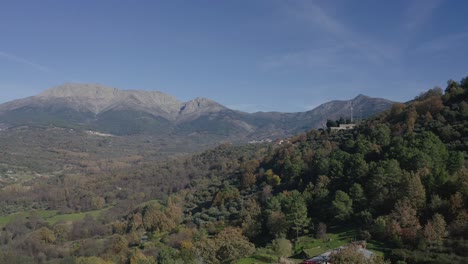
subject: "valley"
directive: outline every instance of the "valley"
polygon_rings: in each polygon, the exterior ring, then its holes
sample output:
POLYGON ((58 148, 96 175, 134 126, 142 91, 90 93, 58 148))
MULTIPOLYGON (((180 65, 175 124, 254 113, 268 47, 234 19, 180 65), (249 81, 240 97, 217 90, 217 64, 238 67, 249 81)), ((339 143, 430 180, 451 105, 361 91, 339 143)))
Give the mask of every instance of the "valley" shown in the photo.
MULTIPOLYGON (((82 130, 77 128, 25 124, 7 128, 0 132, 1 151, 0 234, 1 248, 0 263, 135 263, 199 263, 270 263, 280 259, 297 263, 341 246, 364 240, 373 257, 365 261, 360 254, 352 256, 360 263, 403 263, 463 263, 466 259, 466 206, 468 91, 466 78, 459 82, 450 82, 445 90, 431 89, 405 104, 395 103, 389 109, 363 120, 352 129, 335 130, 328 128, 312 129, 290 136, 280 144, 274 141, 260 141, 250 144, 220 136, 216 142, 212 136, 169 137, 145 133, 126 135, 111 134, 102 130, 82 130)), ((328 121, 330 127, 346 120, 328 121)), ((345 255, 332 254, 336 261, 345 255)))

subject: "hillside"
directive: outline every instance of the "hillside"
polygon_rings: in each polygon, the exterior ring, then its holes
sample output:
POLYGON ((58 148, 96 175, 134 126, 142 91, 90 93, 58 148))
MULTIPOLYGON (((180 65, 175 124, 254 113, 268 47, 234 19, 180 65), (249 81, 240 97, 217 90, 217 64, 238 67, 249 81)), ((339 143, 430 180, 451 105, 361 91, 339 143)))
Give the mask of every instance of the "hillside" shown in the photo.
MULTIPOLYGON (((465 263, 468 259, 466 238, 468 234, 468 163, 468 77, 459 82, 450 81, 445 91, 432 89, 406 104, 394 104, 392 108, 360 124, 356 129, 333 132, 321 129, 295 135, 284 145, 260 144, 237 146, 226 144, 199 154, 152 162, 135 162, 133 166, 123 167, 111 160, 82 175, 64 174, 5 187, 0 194, 1 207, 4 213, 0 260, 6 263, 20 259, 24 263, 39 261, 50 263, 96 262, 129 263, 196 263, 201 260, 205 263, 234 263, 241 258, 251 256, 246 263, 263 262, 283 256, 303 258, 322 253, 320 247, 333 248, 357 239, 367 241, 371 249, 394 263, 465 263), (70 222, 58 221, 58 213, 70 222)), ((352 257, 358 264, 360 256, 344 250, 352 256, 335 255, 335 259, 352 257)), ((374 257, 366 263, 387 263, 380 257, 374 257)))
POLYGON ((352 100, 330 102, 304 113, 291 113, 267 112, 250 114, 229 109, 211 100, 203 98, 196 98, 187 102, 180 101, 174 97, 157 91, 120 90, 115 88, 91 84, 67 84, 51 88, 35 96, 0 104, 0 144, 2 148, 3 158, 1 163, 8 170, 12 168, 22 173, 11 175, 11 179, 0 183, 0 185, 13 183, 16 178, 29 179, 38 174, 75 173, 93 170, 111 160, 127 167, 136 161, 147 162, 163 159, 171 155, 198 152, 226 142, 237 144, 243 144, 252 139, 273 139, 284 138, 315 127, 323 127, 327 119, 336 119, 347 116, 352 102, 357 116, 367 116, 389 108, 391 104, 388 100, 367 97, 361 95, 352 100))
POLYGON ((170 136, 184 136, 198 134, 209 136, 221 136, 228 140, 239 140, 254 139, 262 137, 275 138, 281 138, 289 136, 295 133, 323 126, 327 118, 335 119, 349 116, 349 108, 352 101, 357 116, 364 118, 387 109, 391 106, 392 102, 387 100, 360 96, 348 101, 334 101, 323 105, 313 110, 302 113, 255 113, 251 114, 229 109, 211 100, 204 98, 196 98, 187 102, 178 101, 175 97, 156 91, 121 90, 96 84, 73 84, 69 83, 49 89, 35 96, 13 101, 0 105, 0 121, 2 127, 29 126, 54 126, 79 129, 93 130, 116 135, 156 134, 170 136))

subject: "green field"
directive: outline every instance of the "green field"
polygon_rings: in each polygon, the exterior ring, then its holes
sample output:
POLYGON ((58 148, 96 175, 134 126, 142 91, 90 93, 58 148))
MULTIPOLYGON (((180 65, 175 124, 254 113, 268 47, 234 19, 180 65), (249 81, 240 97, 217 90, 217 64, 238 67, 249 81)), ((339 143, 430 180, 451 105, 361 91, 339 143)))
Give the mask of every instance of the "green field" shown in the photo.
POLYGON ((84 219, 85 215, 90 215, 95 218, 101 215, 105 211, 110 208, 106 208, 92 211, 67 214, 61 214, 56 210, 39 210, 27 212, 21 212, 8 215, 4 216, 0 216, 0 228, 3 227, 10 222, 20 217, 29 218, 33 212, 35 213, 43 219, 48 223, 52 225, 60 221, 75 221, 84 219))
POLYGON ((356 240, 357 232, 352 229, 348 229, 350 230, 338 231, 327 233, 327 238, 322 239, 318 239, 313 237, 307 236, 300 237, 295 245, 294 250, 298 255, 303 250, 309 256, 314 256, 319 255, 325 252, 333 249, 350 243, 356 240))
POLYGON ((265 262, 256 258, 257 257, 251 257, 249 258, 245 258, 238 261, 237 264, 261 264, 272 263, 270 262, 265 262))
MULTIPOLYGON (((254 264, 254 263, 258 264, 271 263, 277 260, 277 257, 275 256, 264 253, 260 253, 258 252, 252 256, 248 258, 244 258, 238 261, 237 264, 254 264)), ((262 251, 261 248, 260 251, 262 251)))
POLYGON ((94 218, 100 216, 102 212, 106 211, 109 208, 105 208, 105 209, 96 210, 92 211, 76 213, 68 214, 55 215, 49 218, 45 219, 49 224, 54 224, 59 221, 75 221, 84 219, 85 215, 90 215, 94 218))

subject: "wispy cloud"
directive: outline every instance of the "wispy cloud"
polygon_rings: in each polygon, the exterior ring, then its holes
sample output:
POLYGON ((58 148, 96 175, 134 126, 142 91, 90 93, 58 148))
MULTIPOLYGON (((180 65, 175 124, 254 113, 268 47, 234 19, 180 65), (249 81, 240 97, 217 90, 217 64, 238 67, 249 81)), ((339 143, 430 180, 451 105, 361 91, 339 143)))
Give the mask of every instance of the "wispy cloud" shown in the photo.
POLYGON ((300 8, 302 9, 296 11, 304 20, 309 22, 310 26, 316 27, 316 28, 333 37, 344 45, 349 49, 359 53, 364 56, 369 60, 375 63, 382 63, 385 61, 395 59, 399 54, 399 50, 385 43, 382 43, 375 39, 369 36, 356 31, 340 21, 340 19, 327 13, 325 9, 311 1, 306 1, 300 8))
POLYGON ((41 71, 47 73, 53 73, 54 71, 47 67, 32 61, 13 54, 1 51, 0 52, 0 57, 3 58, 13 61, 20 64, 27 65, 39 71, 41 71))
POLYGON ((442 4, 443 0, 412 0, 406 9, 405 14, 406 23, 405 26, 407 30, 413 31, 419 29, 429 21, 430 21, 438 7, 442 4))
POLYGON ((350 65, 357 62, 374 65, 384 65, 389 62, 397 61, 401 55, 401 50, 394 45, 381 42, 365 34, 355 31, 335 16, 327 13, 325 9, 311 1, 304 1, 298 6, 287 5, 285 8, 292 19, 299 19, 303 22, 306 28, 314 30, 317 36, 320 36, 320 40, 311 43, 311 47, 305 50, 286 53, 272 56, 264 59, 260 64, 260 69, 266 71, 274 69, 279 69, 286 66, 291 66, 298 65, 310 67, 320 67, 330 71, 349 70, 346 65, 350 65))
MULTIPOLYGON (((325 69, 329 71, 339 71, 339 67, 336 67, 340 58, 339 54, 344 52, 345 48, 339 45, 337 46, 313 49, 304 51, 292 52, 276 55, 270 56, 264 59, 259 65, 260 69, 264 71, 276 70, 285 68, 286 69, 291 69, 295 67, 320 68, 325 69)), ((340 68, 344 67, 342 64, 340 68)))

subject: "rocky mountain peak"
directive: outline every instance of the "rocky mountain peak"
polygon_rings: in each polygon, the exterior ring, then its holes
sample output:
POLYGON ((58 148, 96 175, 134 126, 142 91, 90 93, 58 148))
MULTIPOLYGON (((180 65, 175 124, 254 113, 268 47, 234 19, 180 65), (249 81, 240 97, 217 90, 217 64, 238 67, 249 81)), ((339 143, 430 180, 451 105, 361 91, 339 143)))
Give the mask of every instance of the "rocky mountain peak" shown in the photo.
POLYGON ((216 102, 206 98, 204 98, 198 97, 194 99, 187 102, 182 106, 180 110, 180 114, 181 116, 190 115, 196 113, 200 113, 215 112, 220 111, 228 109, 227 108, 216 102))
POLYGON ((360 94, 353 99, 351 100, 363 100, 368 99, 371 97, 361 94, 360 94))
POLYGON ((184 103, 172 96, 158 91, 128 90, 122 90, 98 84, 65 83, 65 84, 51 88, 36 96, 37 98, 48 99, 60 99, 65 100, 76 109, 86 109, 96 114, 113 109, 131 109, 139 111, 148 112, 156 115, 160 115, 170 119, 174 118, 173 115, 177 113, 184 103))
POLYGON ((68 83, 48 89, 37 96, 42 97, 49 97, 62 98, 77 97, 93 99, 110 99, 118 95, 120 91, 118 89, 97 84, 87 84, 69 83, 68 83))

